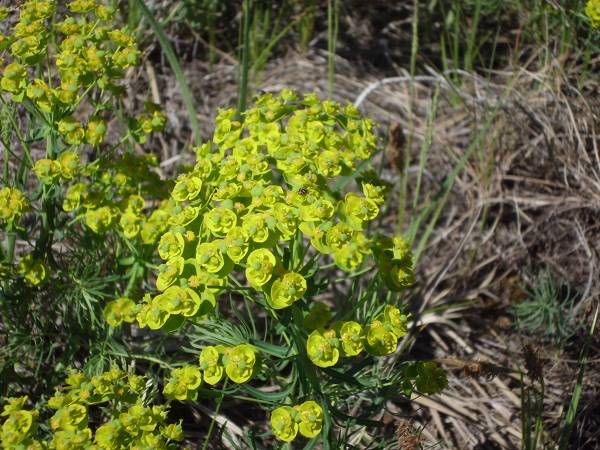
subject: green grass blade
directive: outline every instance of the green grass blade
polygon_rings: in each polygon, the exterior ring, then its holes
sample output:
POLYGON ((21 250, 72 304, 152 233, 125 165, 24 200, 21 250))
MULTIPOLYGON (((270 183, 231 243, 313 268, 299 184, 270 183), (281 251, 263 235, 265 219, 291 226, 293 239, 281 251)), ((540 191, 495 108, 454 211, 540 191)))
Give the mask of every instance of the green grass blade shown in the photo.
POLYGON ((134 0, 139 7, 142 14, 148 21, 156 36, 176 78, 184 104, 187 110, 194 138, 195 144, 200 144, 201 140, 201 135, 200 126, 194 101, 193 96, 186 79, 179 61, 169 40, 161 25, 157 21, 143 0, 134 0))
POLYGON ((574 388, 573 393, 565 419, 564 425, 561 431, 561 435, 559 443, 559 450, 566 450, 568 447, 569 439, 571 435, 581 397, 583 386, 583 378, 587 361, 589 346, 591 339, 594 334, 598 317, 599 307, 597 307, 595 312, 590 331, 587 337, 579 359, 579 371, 576 384, 574 388))
POLYGON ((413 200, 413 210, 416 210, 419 199, 423 173, 424 173, 429 151, 431 149, 435 124, 435 120, 437 113, 437 109, 439 101, 440 85, 437 83, 434 94, 430 111, 427 118, 427 125, 426 134, 421 147, 419 159, 419 167, 413 200))
POLYGON ((238 114, 240 114, 246 109, 248 90, 250 63, 250 20, 252 12, 252 0, 244 0, 241 36, 242 46, 239 89, 238 100, 238 114))
POLYGON ((330 97, 332 96, 334 87, 335 77, 335 57, 339 23, 339 4, 338 0, 329 0, 328 3, 327 22, 328 28, 328 93, 330 97))

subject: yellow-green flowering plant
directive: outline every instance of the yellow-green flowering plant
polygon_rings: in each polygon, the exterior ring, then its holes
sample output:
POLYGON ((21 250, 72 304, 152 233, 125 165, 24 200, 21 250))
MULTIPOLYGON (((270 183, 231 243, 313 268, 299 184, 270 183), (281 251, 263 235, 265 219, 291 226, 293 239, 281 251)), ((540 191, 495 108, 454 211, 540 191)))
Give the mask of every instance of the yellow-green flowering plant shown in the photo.
POLYGON ((163 395, 179 400, 198 401, 218 395, 243 397, 270 411, 272 436, 287 443, 301 435, 304 439, 318 439, 335 449, 340 442, 336 429, 370 419, 388 398, 417 389, 424 394, 440 391, 446 383, 445 375, 433 363, 429 367, 403 361, 397 351, 401 340, 408 332, 409 316, 401 310, 400 293, 414 283, 412 250, 402 236, 386 236, 376 232, 389 185, 379 178, 369 164, 377 149, 371 122, 360 116, 355 108, 284 90, 279 95, 267 94, 258 97, 254 106, 241 114, 229 109, 219 111, 212 140, 197 147, 195 165, 176 178, 164 221, 167 225, 157 240, 156 249, 162 262, 158 267, 153 291, 142 296, 118 298, 106 306, 105 316, 111 325, 122 323, 167 333, 197 355, 168 376, 163 395), (366 413, 353 418, 351 403, 358 398, 370 405, 366 413))
MULTIPOLYGON (((10 350, 13 360, 0 364, 0 379, 12 381, 5 389, 10 394, 28 393, 22 382, 39 373, 49 372, 51 376, 40 379, 39 385, 48 389, 61 379, 65 367, 86 358, 86 349, 95 349, 97 342, 117 343, 119 337, 110 336, 101 311, 117 292, 125 291, 125 297, 136 294, 149 273, 158 240, 167 228, 166 218, 171 216, 175 202, 168 199, 171 185, 156 174, 158 162, 153 155, 140 152, 139 144, 146 142, 151 134, 165 128, 165 117, 158 106, 148 102, 143 106, 126 109, 125 87, 142 55, 132 31, 122 26, 114 2, 101 0, 25 0, 0 9, 3 33, 0 37, 0 101, 2 162, 0 193, 0 324, 0 344, 10 350), (79 350, 68 348, 73 341, 78 342, 79 350)), ((111 310, 110 325, 132 320, 123 301, 111 310)))
POLYGON ((589 19, 590 23, 593 28, 600 28, 600 1, 596 0, 588 0, 585 9, 585 13, 589 19))
POLYGON ((180 449, 183 437, 182 424, 168 421, 168 405, 150 405, 147 398, 151 382, 146 378, 120 369, 115 366, 106 372, 90 377, 79 371, 72 371, 60 388, 42 405, 30 406, 26 396, 7 398, 0 402, 3 407, 0 417, 0 446, 4 449, 47 449, 62 450, 85 449, 110 450, 125 449, 180 449), (41 422, 41 417, 49 417, 41 422))

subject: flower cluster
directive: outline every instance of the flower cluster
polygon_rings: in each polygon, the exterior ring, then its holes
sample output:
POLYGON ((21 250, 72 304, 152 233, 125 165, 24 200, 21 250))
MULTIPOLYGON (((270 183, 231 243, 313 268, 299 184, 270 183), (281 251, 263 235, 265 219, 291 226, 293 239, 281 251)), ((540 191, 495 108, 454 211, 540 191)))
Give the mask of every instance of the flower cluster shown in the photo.
POLYGON ((143 377, 114 368, 97 376, 89 377, 81 372, 71 372, 66 381, 66 385, 47 401, 47 406, 55 411, 48 423, 52 436, 49 440, 38 439, 38 429, 47 427, 43 425, 38 428, 37 419, 41 411, 25 409, 26 397, 8 398, 1 415, 6 417, 0 432, 0 438, 3 448, 18 448, 66 450, 76 448, 86 448, 108 450, 127 448, 151 448, 160 449, 175 448, 175 442, 183 439, 181 424, 167 424, 167 409, 163 406, 146 406, 142 402, 142 396, 146 388, 147 380, 143 377), (109 413, 102 424, 92 431, 90 420, 97 420, 101 405, 110 405, 111 408, 102 409, 109 413))
POLYGON ((373 243, 373 250, 379 270, 380 275, 388 288, 393 291, 400 291, 410 286, 414 283, 413 261, 413 255, 409 244, 405 239, 400 236, 395 236, 391 239, 383 236, 378 236, 373 243))
POLYGON ((201 384, 202 380, 202 375, 198 367, 190 365, 187 365, 183 367, 174 369, 171 371, 170 378, 166 381, 163 392, 166 398, 180 400, 194 400, 197 396, 197 391, 201 384))
MULTIPOLYGON (((285 90, 278 96, 266 94, 258 98, 255 106, 244 113, 241 121, 236 119, 235 110, 221 110, 218 116, 213 141, 198 147, 195 167, 177 178, 171 195, 176 204, 168 221, 169 229, 161 236, 157 251, 165 262, 159 268, 156 284, 159 295, 146 298, 137 316, 138 323, 154 328, 167 326, 171 317, 187 318, 204 315, 215 307, 217 295, 228 286, 229 278, 237 272, 244 274, 248 287, 262 294, 267 305, 276 310, 289 307, 303 298, 307 290, 306 274, 297 268, 286 267, 282 259, 283 249, 296 239, 306 239, 315 251, 331 258, 340 269, 351 272, 357 270, 368 256, 376 256, 373 251, 374 240, 366 235, 367 225, 378 216, 386 185, 374 176, 365 177, 361 183, 362 193, 340 193, 333 188, 334 181, 353 174, 361 163, 372 155, 375 145, 371 122, 361 118, 354 106, 343 107, 332 101, 320 102, 314 94, 299 98, 293 91, 285 90)), ((389 252, 380 251, 381 265, 400 267, 400 261, 387 261, 389 252)), ((410 273, 411 265, 402 259, 403 274, 410 273)), ((409 277, 396 284, 404 286, 409 277)))
MULTIPOLYGON (((226 378, 237 385, 253 380, 262 369, 301 363, 307 372, 328 367, 366 352, 377 357, 395 353, 399 339, 407 333, 407 316, 391 303, 391 294, 384 304, 374 294, 366 313, 352 310, 351 304, 330 306, 312 301, 331 280, 323 278, 327 266, 334 266, 352 278, 368 273, 377 291, 400 291, 414 283, 412 251, 408 242, 400 237, 381 236, 370 232, 370 225, 379 215, 388 186, 367 166, 376 145, 371 123, 359 116, 355 108, 328 101, 321 102, 312 94, 301 98, 287 89, 278 95, 265 94, 258 98, 255 106, 239 116, 232 110, 220 110, 212 141, 197 147, 195 165, 179 175, 171 187, 171 197, 145 221, 140 216, 144 194, 131 169, 121 171, 116 163, 101 170, 111 173, 112 192, 103 188, 102 176, 94 189, 82 189, 79 181, 70 187, 64 209, 77 210, 90 229, 100 234, 112 226, 116 215, 128 240, 140 236, 143 243, 152 242, 144 236, 152 235, 161 263, 155 276, 156 293, 147 293, 139 303, 130 293, 107 304, 103 313, 110 326, 136 322, 141 327, 172 332, 185 325, 211 328, 221 320, 212 312, 219 307, 220 293, 229 292, 234 300, 239 292, 279 324, 277 332, 261 342, 260 337, 239 335, 227 342, 252 342, 233 346, 213 345, 223 341, 203 338, 198 363, 174 368, 165 381, 163 393, 168 400, 196 400, 202 384, 214 386, 226 378), (359 192, 347 192, 343 186, 355 181, 359 192), (158 218, 150 234, 144 231, 154 215, 158 218), (120 181, 128 177, 135 181, 131 184, 120 181), (265 358, 282 358, 278 363, 265 358)), ((325 413, 315 401, 308 401, 296 406, 279 406, 270 415, 274 435, 290 443, 298 434, 314 439, 321 431, 325 413)), ((413 376, 407 372, 405 380, 425 388, 433 390, 442 386, 441 378, 425 365, 413 376)), ((296 394, 322 396, 323 392, 311 382, 311 387, 296 394)), ((160 123, 148 110, 146 120, 160 123)), ((144 128, 141 120, 129 128, 144 128)), ((85 177, 92 169, 79 170, 85 177)), ((294 397, 294 387, 286 396, 294 397)))
POLYGON ((153 244, 167 227, 165 221, 170 215, 170 209, 174 206, 173 202, 163 201, 160 206, 148 214, 146 210, 152 205, 146 205, 146 198, 160 199, 165 197, 168 183, 162 182, 152 169, 158 164, 153 156, 126 154, 111 161, 97 160, 74 171, 69 179, 72 183, 66 191, 62 206, 64 211, 76 213, 90 230, 97 234, 103 234, 112 229, 118 230, 127 240, 139 240, 144 244, 153 244))
POLYGON ((286 442, 290 442, 294 440, 299 432, 303 436, 307 438, 314 438, 321 432, 323 420, 323 411, 320 405, 311 399, 299 405, 293 407, 287 406, 281 406, 272 411, 271 418, 271 424, 274 435, 279 439, 286 442))
MULTIPOLYGON (((352 275, 364 269, 390 290, 399 291, 413 284, 413 256, 409 245, 403 238, 369 235, 369 224, 379 216, 388 187, 366 164, 374 152, 375 142, 371 122, 360 117, 353 106, 343 107, 332 101, 320 102, 314 94, 299 98, 293 91, 285 90, 278 95, 265 94, 258 98, 255 105, 238 117, 234 110, 220 110, 213 139, 197 148, 195 166, 177 177, 171 193, 172 205, 163 221, 166 226, 158 241, 158 255, 163 261, 156 275, 156 294, 146 294, 139 304, 126 296, 111 302, 104 310, 105 317, 112 326, 135 321, 143 327, 173 331, 188 321, 209 320, 222 292, 242 290, 274 317, 290 317, 289 308, 298 327, 312 332, 303 344, 310 360, 318 367, 334 366, 343 357, 354 357, 365 351, 377 357, 393 353, 400 337, 406 335, 407 317, 394 305, 382 305, 369 321, 363 324, 353 320, 338 321, 326 328, 332 317, 331 311, 323 304, 310 302, 315 293, 315 276, 323 260, 352 275), (356 180, 360 192, 345 192, 342 186, 356 180)), ((247 383, 263 366, 257 362, 259 354, 253 345, 242 344, 234 347, 207 345, 201 349, 199 367, 188 365, 173 370, 162 391, 168 399, 195 400, 200 384, 216 385, 226 376, 234 383, 247 383)), ((292 441, 298 433, 310 438, 320 433, 323 411, 314 401, 294 407, 283 406, 273 411, 272 424, 275 435, 285 441, 292 441)))
POLYGON ((387 304, 382 313, 378 315, 368 325, 364 326, 354 321, 337 322, 329 329, 319 328, 314 330, 308 337, 306 349, 310 360, 319 367, 330 367, 336 364, 340 357, 350 357, 359 355, 365 348, 371 355, 382 356, 395 352, 399 338, 405 335, 407 331, 407 316, 402 314, 398 308, 387 304))
POLYGON ((241 344, 233 347, 228 347, 223 345, 203 347, 199 357, 199 366, 189 365, 173 369, 165 385, 163 392, 166 398, 180 400, 193 400, 197 398, 197 391, 203 381, 210 385, 215 385, 221 381, 225 375, 233 382, 239 384, 249 381, 258 369, 259 355, 254 347, 248 344, 241 344))
MULTIPOLYGON (((102 113, 109 108, 110 95, 121 95, 123 90, 119 85, 119 81, 124 78, 125 71, 139 63, 140 55, 133 34, 126 29, 113 27, 115 10, 95 0, 72 0, 67 5, 69 13, 63 20, 51 20, 56 10, 56 2, 51 0, 27 0, 19 9, 19 17, 11 35, 3 37, 2 47, 8 49, 14 61, 5 67, 0 82, 1 90, 11 94, 14 101, 28 100, 33 103, 41 113, 51 115, 55 121, 56 129, 67 145, 78 145, 86 143, 95 147, 103 142, 107 131, 107 125, 102 113), (56 80, 34 77, 30 78, 28 68, 36 65, 44 58, 51 58, 51 67, 56 70, 56 80), (96 106, 90 116, 83 122, 77 119, 74 114, 76 108, 85 96, 95 89, 96 106), (49 49, 51 41, 56 44, 56 48, 49 49)), ((139 132, 146 134, 164 128, 164 116, 155 108, 143 115, 139 121, 142 125, 139 132)))
POLYGON ((17 222, 22 215, 26 212, 29 207, 29 202, 24 193, 15 188, 5 187, 0 190, 0 224, 4 223, 11 224, 17 222))
POLYGON ((588 0, 585 8, 585 12, 593 28, 600 28, 600 0, 588 0))
MULTIPOLYGON (((4 67, 0 80, 0 91, 11 94, 13 101, 30 103, 43 119, 42 135, 60 137, 63 142, 57 143, 53 137, 45 158, 37 160, 31 168, 43 185, 49 188, 60 183, 71 183, 66 193, 63 206, 66 211, 73 211, 84 205, 85 224, 95 233, 103 233, 114 224, 119 225, 127 239, 133 239, 148 222, 144 243, 151 244, 164 230, 162 216, 149 220, 141 213, 145 206, 143 183, 156 191, 161 191, 158 176, 152 170, 156 163, 155 158, 129 155, 117 159, 111 152, 120 146, 114 146, 105 156, 105 160, 97 160, 83 166, 81 162, 81 146, 99 147, 104 143, 115 98, 121 97, 124 90, 119 84, 125 76, 125 71, 139 63, 140 54, 133 34, 128 29, 115 27, 114 9, 105 5, 99 0, 73 0, 68 2, 66 16, 61 18, 53 0, 27 0, 20 6, 18 20, 9 36, 2 37, 0 48, 7 48, 14 61, 4 67), (41 72, 36 67, 43 62, 46 74, 42 79, 35 76, 41 72)), ((146 102, 145 111, 139 118, 130 119, 128 135, 142 143, 149 134, 164 129, 166 119, 158 105, 146 102)), ((7 192, 3 190, 0 199, 0 219, 12 219, 20 214, 27 201, 18 196, 18 191, 7 192)), ((8 15, 6 9, 0 17, 8 15)), ((161 192, 158 198, 166 197, 161 192)))
POLYGON ((21 260, 17 266, 17 272, 24 277, 27 282, 34 286, 38 286, 45 281, 48 273, 48 269, 45 263, 41 260, 34 258, 32 253, 22 256, 21 260))
POLYGON ((204 379, 208 384, 213 385, 217 384, 223 377, 225 373, 232 382, 240 384, 249 381, 259 368, 259 355, 254 347, 248 344, 240 344, 233 347, 228 347, 221 345, 204 347, 200 354, 199 359, 200 367, 203 371, 204 379))

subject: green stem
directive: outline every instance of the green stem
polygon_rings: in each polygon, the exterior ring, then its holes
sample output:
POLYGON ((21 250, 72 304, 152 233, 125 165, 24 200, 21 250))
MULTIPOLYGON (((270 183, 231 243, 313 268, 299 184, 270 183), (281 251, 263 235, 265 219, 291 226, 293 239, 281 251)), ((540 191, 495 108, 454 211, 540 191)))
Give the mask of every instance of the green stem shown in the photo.
POLYGON ((143 278, 145 270, 144 271, 144 266, 135 261, 131 269, 127 286, 124 292, 124 297, 129 297, 132 293, 136 286, 139 280, 143 278))
MULTIPOLYGON (((222 392, 217 402, 214 415, 213 416, 206 435, 202 450, 206 450, 210 441, 210 438, 212 434, 216 420, 217 415, 219 414, 220 410, 224 397, 224 392, 222 392)), ((226 390, 228 380, 226 379, 224 383, 223 390, 226 390)))
POLYGON ((14 257, 14 252, 16 240, 16 233, 12 230, 12 226, 9 227, 6 234, 6 260, 8 264, 12 264, 14 257))

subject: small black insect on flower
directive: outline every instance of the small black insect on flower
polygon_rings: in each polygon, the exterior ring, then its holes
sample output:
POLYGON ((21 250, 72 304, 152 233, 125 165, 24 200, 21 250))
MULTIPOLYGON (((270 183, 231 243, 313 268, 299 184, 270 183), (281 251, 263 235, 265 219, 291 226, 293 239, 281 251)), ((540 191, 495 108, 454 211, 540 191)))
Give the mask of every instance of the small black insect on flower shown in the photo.
POLYGON ((298 194, 302 196, 306 196, 308 193, 308 188, 304 187, 300 187, 298 190, 298 194))

